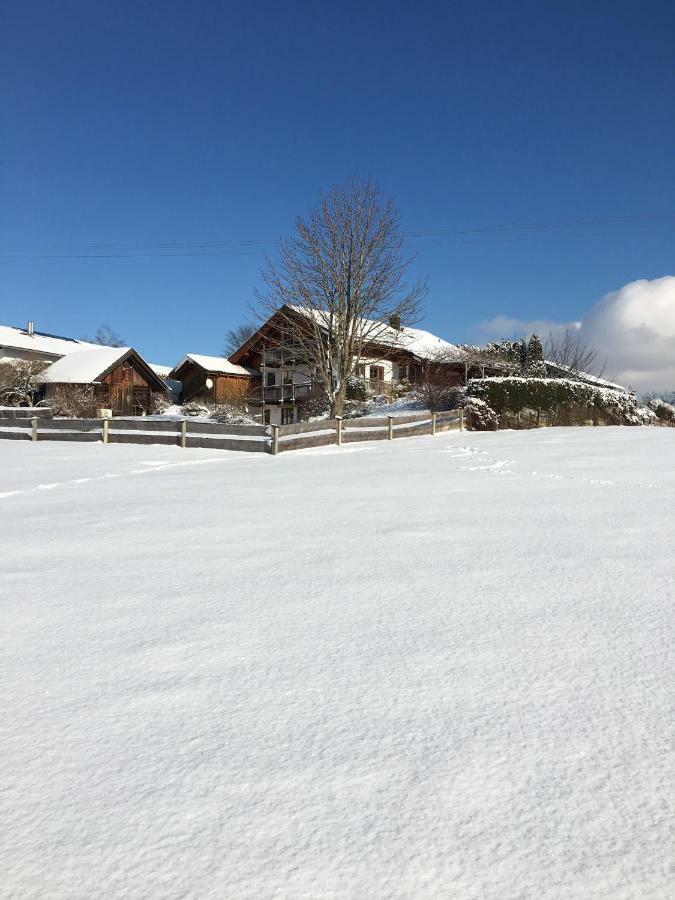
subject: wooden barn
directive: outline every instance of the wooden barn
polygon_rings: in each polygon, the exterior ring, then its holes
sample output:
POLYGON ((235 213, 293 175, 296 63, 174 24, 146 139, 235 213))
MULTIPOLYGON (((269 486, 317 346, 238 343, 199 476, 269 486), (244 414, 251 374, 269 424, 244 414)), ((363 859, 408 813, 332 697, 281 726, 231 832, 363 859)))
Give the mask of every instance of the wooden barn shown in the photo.
POLYGON ((227 358, 189 354, 169 373, 169 378, 182 382, 181 402, 185 403, 195 401, 209 405, 240 403, 244 399, 248 397, 254 384, 258 385, 259 377, 258 373, 249 368, 231 363, 227 358))
POLYGON ((83 403, 90 397, 92 407, 112 409, 114 415, 144 415, 152 412, 155 395, 167 396, 168 392, 166 383, 133 348, 102 347, 92 350, 83 350, 71 353, 54 362, 40 375, 46 401, 59 397, 63 403, 69 396, 81 398, 83 403))

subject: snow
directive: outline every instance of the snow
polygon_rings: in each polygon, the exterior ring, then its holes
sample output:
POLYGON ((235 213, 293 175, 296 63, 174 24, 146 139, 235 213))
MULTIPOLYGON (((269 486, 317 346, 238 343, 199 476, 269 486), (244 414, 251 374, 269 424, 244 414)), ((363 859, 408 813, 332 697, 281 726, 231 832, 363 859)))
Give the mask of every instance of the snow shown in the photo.
POLYGON ((247 376, 251 375, 252 370, 245 367, 231 363, 228 359, 221 357, 217 357, 194 354, 189 354, 171 371, 177 371, 185 362, 189 360, 195 363, 208 372, 247 376))
MULTIPOLYGON (((394 328, 387 324, 368 319, 359 319, 363 332, 367 335, 366 344, 377 344, 393 349, 405 350, 421 359, 432 359, 437 356, 442 355, 444 359, 462 359, 460 348, 425 330, 404 326, 399 329, 394 328)), ((329 314, 318 309, 310 309, 297 305, 289 307, 300 314, 314 319, 320 327, 327 328, 328 324, 329 314)))
POLYGON ((555 363, 548 360, 544 360, 547 369, 560 372, 564 372, 571 375, 571 380, 584 382, 596 386, 622 392, 629 392, 629 389, 622 385, 602 378, 587 372, 579 372, 568 366, 559 363, 555 363))
POLYGON ((173 366, 150 363, 150 368, 159 376, 166 381, 173 370, 173 366))
POLYGON ((134 445, 0 442, 0 527, 3 642, 0 702, 0 836, 3 898, 266 898, 666 898, 675 892, 673 796, 675 564, 672 556, 675 430, 650 428, 562 428, 490 434, 459 433, 321 448, 274 456, 134 445))
POLYGON ((89 342, 37 332, 30 336, 27 330, 4 325, 0 325, 0 358, 2 355, 1 351, 3 347, 32 351, 50 356, 62 356, 75 352, 91 349, 98 346, 89 342))
POLYGON ((117 363, 121 359, 130 352, 130 348, 124 347, 102 347, 92 350, 83 350, 69 354, 51 364, 40 376, 40 380, 46 383, 58 383, 89 384, 98 380, 100 376, 117 363))

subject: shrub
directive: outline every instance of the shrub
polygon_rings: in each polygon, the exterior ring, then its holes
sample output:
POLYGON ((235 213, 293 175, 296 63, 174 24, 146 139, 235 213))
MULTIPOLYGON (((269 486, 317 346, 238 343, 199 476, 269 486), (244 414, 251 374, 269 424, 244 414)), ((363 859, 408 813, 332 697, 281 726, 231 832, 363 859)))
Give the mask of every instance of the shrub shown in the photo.
POLYGON ((74 418, 93 418, 96 414, 99 405, 96 401, 93 387, 81 385, 57 385, 52 388, 49 397, 49 404, 53 410, 53 415, 57 417, 74 418))
POLYGON ((350 419, 361 417, 368 413, 370 404, 366 402, 354 400, 346 400, 343 406, 343 418, 350 419))
POLYGON ((17 360, 0 364, 0 405, 20 407, 30 407, 35 405, 42 389, 40 375, 48 364, 40 361, 17 360))
POLYGON ((659 398, 650 399, 647 405, 650 410, 652 410, 657 418, 662 421, 675 421, 675 406, 659 398))
POLYGON ((214 422, 228 424, 255 424, 254 420, 242 412, 236 407, 225 404, 223 405, 218 405, 215 411, 210 414, 209 419, 214 422))
POLYGON ((152 395, 150 413, 156 415, 165 413, 173 404, 170 399, 164 394, 155 391, 152 395))
POLYGON ((493 431, 498 429, 498 417, 494 410, 484 401, 475 397, 467 397, 464 403, 464 407, 467 425, 468 429, 474 431, 493 431))
POLYGON ((406 379, 393 382, 392 387, 392 391, 395 398, 398 399, 407 395, 413 390, 413 385, 406 379))
POLYGON ((467 390, 468 395, 483 400, 500 415, 507 413, 517 413, 527 409, 558 413, 562 410, 587 412, 589 416, 601 416, 615 424, 637 425, 643 422, 638 412, 635 394, 597 387, 569 379, 549 378, 495 377, 470 381, 467 390))
POLYGON ((349 377, 346 390, 346 399, 356 401, 365 401, 367 398, 367 391, 365 381, 364 379, 354 375, 349 377))
POLYGON ((313 418, 318 418, 326 415, 330 409, 330 401, 325 393, 321 393, 314 396, 309 397, 298 404, 299 421, 306 421, 313 418))
POLYGON ((203 417, 209 417, 212 411, 210 409, 196 401, 190 401, 182 406, 180 410, 181 415, 188 417, 194 417, 198 416, 203 417))

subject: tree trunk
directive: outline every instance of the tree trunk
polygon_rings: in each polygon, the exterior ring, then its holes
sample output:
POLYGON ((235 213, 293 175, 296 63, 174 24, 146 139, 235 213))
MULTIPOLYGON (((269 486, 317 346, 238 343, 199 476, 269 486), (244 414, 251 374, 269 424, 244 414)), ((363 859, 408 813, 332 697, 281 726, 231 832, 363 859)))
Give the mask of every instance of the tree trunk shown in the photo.
POLYGON ((342 416, 343 412, 347 383, 345 379, 342 383, 331 404, 330 413, 331 420, 337 416, 342 416))

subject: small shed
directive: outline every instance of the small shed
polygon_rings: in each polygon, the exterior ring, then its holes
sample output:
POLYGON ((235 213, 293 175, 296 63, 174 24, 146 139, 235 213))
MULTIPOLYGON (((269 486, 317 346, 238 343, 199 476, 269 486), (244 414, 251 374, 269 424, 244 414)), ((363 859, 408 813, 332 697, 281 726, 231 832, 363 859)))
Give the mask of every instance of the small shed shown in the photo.
POLYGON ((255 370, 229 362, 228 358, 189 354, 169 373, 169 378, 182 382, 181 402, 195 401, 214 405, 240 402, 249 395, 254 384, 257 385, 260 376, 255 370))
POLYGON ((167 387, 163 380, 133 348, 100 347, 94 350, 81 350, 67 355, 50 365, 40 376, 47 401, 55 396, 89 389, 93 406, 112 409, 114 415, 143 415, 152 411, 154 395, 167 396, 167 387))

